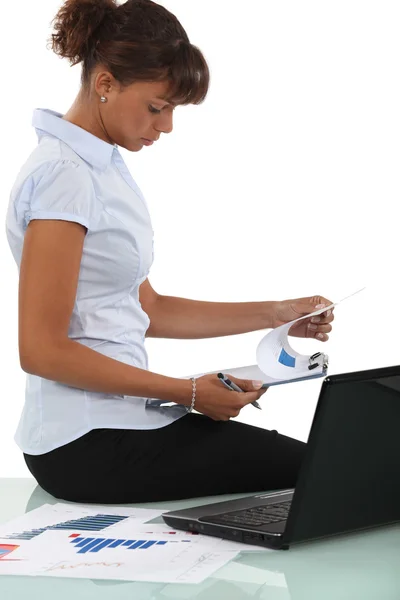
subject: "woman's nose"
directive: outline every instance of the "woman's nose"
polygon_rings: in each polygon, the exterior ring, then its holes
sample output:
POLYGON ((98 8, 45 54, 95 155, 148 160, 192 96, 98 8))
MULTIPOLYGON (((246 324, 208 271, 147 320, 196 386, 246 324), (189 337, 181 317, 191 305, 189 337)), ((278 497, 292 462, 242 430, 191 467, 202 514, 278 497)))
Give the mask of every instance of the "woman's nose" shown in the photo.
POLYGON ((168 133, 172 132, 173 128, 173 116, 171 112, 170 114, 166 114, 162 115, 164 117, 163 118, 159 124, 159 131, 166 133, 168 133))

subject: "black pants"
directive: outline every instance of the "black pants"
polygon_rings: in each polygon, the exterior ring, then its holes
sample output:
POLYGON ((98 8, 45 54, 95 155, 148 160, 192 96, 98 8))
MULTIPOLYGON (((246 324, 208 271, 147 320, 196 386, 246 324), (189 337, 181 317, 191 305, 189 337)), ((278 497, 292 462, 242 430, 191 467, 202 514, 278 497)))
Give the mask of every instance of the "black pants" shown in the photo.
POLYGON ((24 454, 25 461, 31 473, 43 489, 57 498, 73 502, 107 504, 123 504, 173 500, 212 495, 253 492, 294 487, 306 446, 303 442, 281 435, 276 430, 271 431, 234 421, 215 421, 201 414, 188 414, 167 426, 152 430, 95 429, 78 439, 45 454, 33 456, 24 454))

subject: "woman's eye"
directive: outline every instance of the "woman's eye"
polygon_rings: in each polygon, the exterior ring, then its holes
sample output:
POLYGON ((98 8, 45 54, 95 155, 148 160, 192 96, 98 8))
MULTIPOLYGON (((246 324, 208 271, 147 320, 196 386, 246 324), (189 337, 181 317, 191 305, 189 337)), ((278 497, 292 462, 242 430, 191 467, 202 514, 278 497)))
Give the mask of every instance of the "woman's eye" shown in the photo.
POLYGON ((149 111, 153 113, 160 114, 161 112, 161 110, 159 110, 150 105, 149 106, 149 111))

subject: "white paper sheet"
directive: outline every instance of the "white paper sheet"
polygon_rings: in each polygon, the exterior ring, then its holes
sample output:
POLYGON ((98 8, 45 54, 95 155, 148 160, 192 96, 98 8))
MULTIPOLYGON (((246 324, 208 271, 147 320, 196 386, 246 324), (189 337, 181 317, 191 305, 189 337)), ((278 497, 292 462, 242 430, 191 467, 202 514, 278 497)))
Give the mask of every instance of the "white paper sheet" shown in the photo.
POLYGON ((172 583, 199 583, 237 556, 238 552, 222 552, 212 549, 208 551, 206 547, 194 537, 188 542, 183 539, 175 540, 159 540, 155 534, 132 539, 116 538, 96 532, 73 533, 69 531, 48 530, 26 543, 12 553, 13 562, 0 560, 0 574, 17 574, 21 575, 101 579, 112 579, 134 581, 146 581, 172 583), (108 543, 107 547, 100 547, 104 543, 108 543))
POLYGON ((291 321, 268 332, 261 340, 256 351, 257 364, 249 365, 241 367, 225 368, 210 372, 187 376, 182 378, 197 377, 207 374, 222 372, 227 375, 231 374, 239 378, 259 380, 270 386, 291 383, 323 376, 328 372, 323 367, 322 360, 320 366, 312 370, 308 369, 310 355, 302 355, 293 349, 288 340, 288 332, 294 323, 303 319, 307 319, 325 312, 365 289, 365 287, 337 302, 291 321))

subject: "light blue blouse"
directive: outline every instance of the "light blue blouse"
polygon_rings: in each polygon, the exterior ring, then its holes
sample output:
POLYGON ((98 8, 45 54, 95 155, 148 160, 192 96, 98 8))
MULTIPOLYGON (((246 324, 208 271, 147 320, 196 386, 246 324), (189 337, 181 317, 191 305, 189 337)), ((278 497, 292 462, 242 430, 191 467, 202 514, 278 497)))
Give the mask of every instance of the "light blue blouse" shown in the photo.
MULTIPOLYGON (((32 219, 58 219, 77 222, 87 227, 76 296, 68 333, 69 338, 126 364, 148 370, 148 357, 145 347, 145 334, 150 322, 139 301, 139 286, 147 277, 154 258, 153 231, 147 204, 142 193, 132 177, 117 147, 104 141, 72 123, 61 119, 62 114, 48 109, 34 109, 32 122, 38 137, 38 144, 22 167, 12 188, 6 220, 6 235, 19 271, 26 227, 32 219)), ((74 440, 93 429, 100 428, 131 429, 152 429, 165 426, 186 414, 185 406, 161 406, 158 400, 140 397, 100 393, 72 387, 27 373, 24 407, 14 439, 23 452, 34 455, 43 454, 74 440)))

